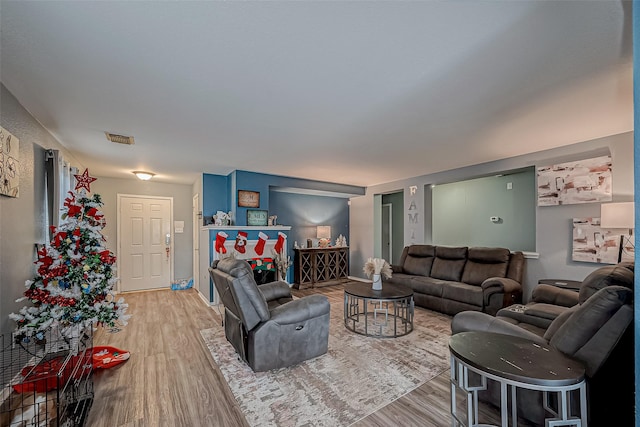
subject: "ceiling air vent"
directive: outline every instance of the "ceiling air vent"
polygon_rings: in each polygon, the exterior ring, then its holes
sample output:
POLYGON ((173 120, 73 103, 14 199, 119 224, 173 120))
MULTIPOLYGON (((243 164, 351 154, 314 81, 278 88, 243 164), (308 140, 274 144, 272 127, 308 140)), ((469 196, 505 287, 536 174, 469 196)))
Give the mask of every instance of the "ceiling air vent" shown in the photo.
POLYGON ((128 145, 133 145, 134 143, 134 137, 130 136, 120 135, 107 132, 105 132, 106 138, 110 141, 116 143, 128 145))

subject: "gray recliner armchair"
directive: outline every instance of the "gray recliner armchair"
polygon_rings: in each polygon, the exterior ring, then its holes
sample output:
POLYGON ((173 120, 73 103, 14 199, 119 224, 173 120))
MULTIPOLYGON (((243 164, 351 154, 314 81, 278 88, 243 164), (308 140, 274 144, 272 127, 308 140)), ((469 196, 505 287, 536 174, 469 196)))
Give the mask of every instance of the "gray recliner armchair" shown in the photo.
POLYGON ((209 271, 217 291, 225 308, 224 320, 225 336, 242 359, 256 372, 287 367, 321 355, 327 352, 328 346, 330 304, 325 296, 313 295, 293 300, 289 286, 283 282, 272 282, 257 287, 250 265, 245 260, 226 258, 213 264, 209 271))
MULTIPOLYGON (((634 407, 633 306, 634 266, 628 262, 616 265, 599 268, 585 278, 581 285, 577 304, 561 312, 546 329, 538 327, 526 327, 524 316, 515 325, 512 317, 494 317, 481 313, 468 311, 457 314, 452 321, 452 334, 467 331, 486 331, 522 337, 543 344, 548 344, 566 355, 583 363, 586 368, 589 418, 589 425, 609 425, 612 419, 616 419, 616 425, 633 425, 634 407)), ((518 390, 518 414, 537 424, 542 424, 545 416, 540 391, 518 390)), ((499 401, 499 389, 490 381, 488 390, 480 395, 481 399, 497 405, 499 401)))

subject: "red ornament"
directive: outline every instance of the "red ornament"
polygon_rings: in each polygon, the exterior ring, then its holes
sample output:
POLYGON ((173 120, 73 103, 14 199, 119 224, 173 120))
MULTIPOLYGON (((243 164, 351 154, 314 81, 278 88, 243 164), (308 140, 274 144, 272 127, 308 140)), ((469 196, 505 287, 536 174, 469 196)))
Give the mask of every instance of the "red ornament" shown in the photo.
POLYGON ((74 217, 81 213, 81 207, 77 205, 70 205, 68 208, 67 215, 70 217, 74 217))
POLYGON ((88 169, 84 169, 86 170, 81 175, 79 174, 74 174, 75 179, 76 177, 77 182, 75 188, 75 190, 80 190, 78 189, 84 188, 88 191, 90 192, 90 184, 98 178, 90 177, 88 173, 88 169))
POLYGON ((63 232, 60 232, 55 235, 53 243, 54 247, 58 248, 61 245, 62 241, 66 239, 67 235, 67 233, 62 231, 63 232))

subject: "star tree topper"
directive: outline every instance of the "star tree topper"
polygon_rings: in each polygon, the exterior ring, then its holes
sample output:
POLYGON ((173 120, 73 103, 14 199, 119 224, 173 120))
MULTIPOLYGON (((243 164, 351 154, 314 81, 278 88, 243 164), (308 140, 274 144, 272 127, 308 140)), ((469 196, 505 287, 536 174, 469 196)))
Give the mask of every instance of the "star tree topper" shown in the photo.
POLYGON ((90 184, 94 181, 98 179, 88 175, 88 169, 84 169, 86 170, 81 174, 74 174, 74 178, 75 177, 77 182, 75 188, 76 191, 82 188, 85 188, 88 192, 92 191, 90 189, 90 184))

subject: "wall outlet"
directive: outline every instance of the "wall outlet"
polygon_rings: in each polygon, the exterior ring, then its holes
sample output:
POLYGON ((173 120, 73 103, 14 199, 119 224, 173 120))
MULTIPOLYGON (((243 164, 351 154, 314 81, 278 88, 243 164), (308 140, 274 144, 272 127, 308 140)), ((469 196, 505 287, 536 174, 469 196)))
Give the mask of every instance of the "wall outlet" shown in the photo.
POLYGON ((507 190, 512 190, 513 186, 512 182, 508 182, 506 185, 507 190))

